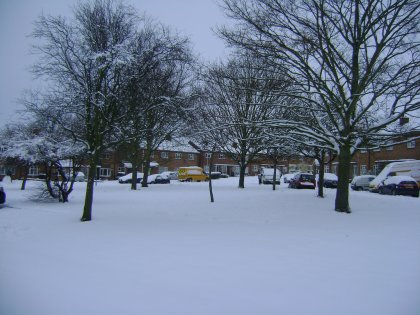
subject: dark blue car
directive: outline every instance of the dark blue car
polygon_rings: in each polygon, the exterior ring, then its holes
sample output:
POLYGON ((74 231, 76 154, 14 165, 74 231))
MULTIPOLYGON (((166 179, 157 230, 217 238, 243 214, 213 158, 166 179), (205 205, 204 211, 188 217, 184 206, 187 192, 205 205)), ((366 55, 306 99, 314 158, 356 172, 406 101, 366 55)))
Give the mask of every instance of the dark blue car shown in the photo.
POLYGON ((419 188, 417 182, 412 178, 408 176, 392 176, 383 181, 379 188, 379 194, 402 195, 407 195, 415 197, 419 197, 419 188))

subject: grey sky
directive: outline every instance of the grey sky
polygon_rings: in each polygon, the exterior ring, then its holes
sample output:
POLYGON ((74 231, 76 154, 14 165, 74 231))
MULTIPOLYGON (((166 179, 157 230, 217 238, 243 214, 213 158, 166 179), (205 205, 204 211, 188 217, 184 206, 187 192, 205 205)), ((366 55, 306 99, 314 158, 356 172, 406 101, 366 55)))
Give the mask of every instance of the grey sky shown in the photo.
MULTIPOLYGON (((16 110, 21 108, 16 101, 22 94, 23 90, 37 85, 29 72, 29 67, 35 61, 34 56, 30 55, 30 44, 32 39, 27 36, 32 32, 33 23, 41 13, 57 15, 71 16, 71 7, 78 2, 74 0, 0 0, 0 119, 0 128, 6 123, 17 119, 16 110)), ((225 57, 224 43, 210 29, 227 22, 222 12, 219 8, 216 0, 126 0, 125 2, 135 7, 140 13, 144 12, 157 21, 174 28, 182 34, 190 37, 194 47, 194 51, 206 60, 213 60, 225 57)))

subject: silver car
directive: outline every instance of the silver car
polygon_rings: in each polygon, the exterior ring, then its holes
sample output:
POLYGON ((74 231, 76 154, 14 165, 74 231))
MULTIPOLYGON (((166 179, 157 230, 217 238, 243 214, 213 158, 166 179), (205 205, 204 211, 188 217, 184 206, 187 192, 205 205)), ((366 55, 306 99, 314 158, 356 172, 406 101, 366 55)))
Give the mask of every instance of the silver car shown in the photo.
POLYGON ((362 176, 358 176, 354 177, 351 183, 351 188, 356 191, 357 191, 369 190, 369 183, 376 177, 372 175, 360 175, 362 176))

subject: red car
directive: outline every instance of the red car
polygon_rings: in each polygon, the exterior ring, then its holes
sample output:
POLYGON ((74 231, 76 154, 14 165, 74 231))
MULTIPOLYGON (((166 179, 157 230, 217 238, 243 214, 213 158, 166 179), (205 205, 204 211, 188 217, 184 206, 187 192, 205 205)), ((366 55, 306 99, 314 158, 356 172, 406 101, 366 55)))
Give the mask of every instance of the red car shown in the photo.
POLYGON ((288 188, 302 189, 304 188, 311 189, 315 189, 316 185, 315 175, 308 173, 298 173, 290 180, 288 188))

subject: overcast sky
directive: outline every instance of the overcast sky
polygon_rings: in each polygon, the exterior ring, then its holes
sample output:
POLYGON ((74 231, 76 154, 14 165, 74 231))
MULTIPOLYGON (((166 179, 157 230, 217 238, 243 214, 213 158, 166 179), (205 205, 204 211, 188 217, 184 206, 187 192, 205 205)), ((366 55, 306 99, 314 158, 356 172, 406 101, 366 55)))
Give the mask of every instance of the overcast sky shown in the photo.
MULTIPOLYGON (((29 72, 29 68, 35 59, 30 54, 30 43, 34 41, 28 36, 32 31, 33 23, 41 13, 55 15, 71 16, 71 8, 78 0, 0 0, 0 129, 5 123, 18 119, 14 113, 16 109, 21 109, 17 102, 24 89, 36 86, 36 83, 29 72)), ((224 43, 212 32, 211 28, 226 23, 226 19, 217 4, 217 0, 126 0, 125 2, 137 8, 140 13, 144 12, 156 20, 177 30, 182 34, 190 37, 194 47, 194 51, 206 60, 215 60, 225 57, 224 43)))

